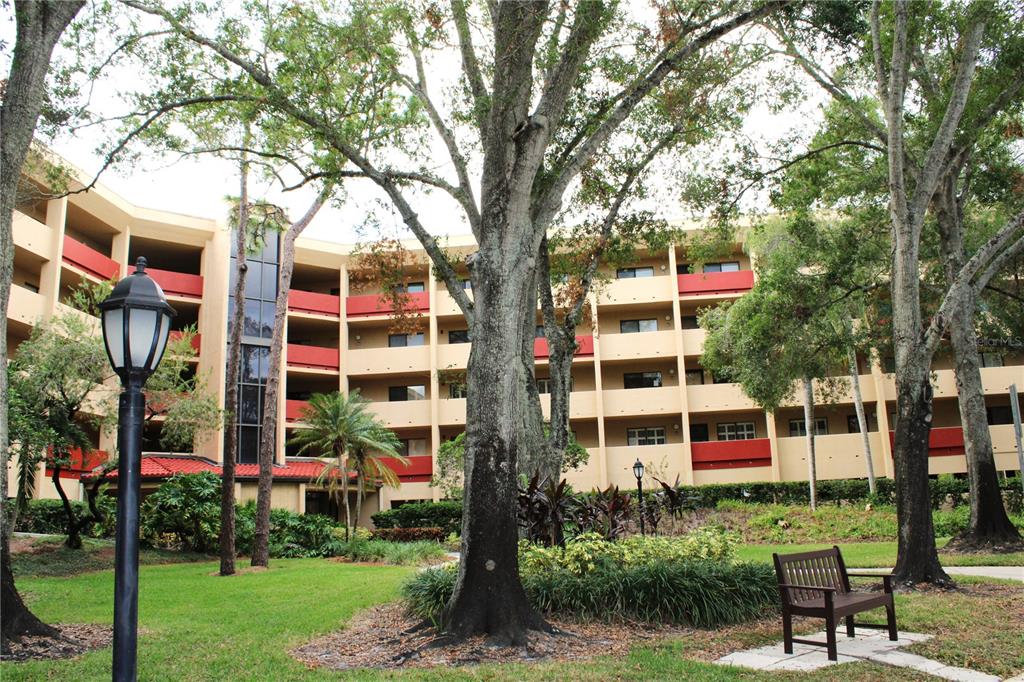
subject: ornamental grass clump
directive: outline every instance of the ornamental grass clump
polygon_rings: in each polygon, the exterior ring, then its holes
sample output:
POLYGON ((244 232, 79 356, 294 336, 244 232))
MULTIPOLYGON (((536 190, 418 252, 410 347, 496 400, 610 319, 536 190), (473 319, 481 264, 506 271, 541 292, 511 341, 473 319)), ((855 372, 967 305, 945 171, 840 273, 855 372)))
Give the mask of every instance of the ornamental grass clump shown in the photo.
MULTIPOLYGON (((617 542, 606 541, 596 534, 584 534, 566 543, 565 548, 549 548, 523 543, 520 548, 520 571, 525 589, 533 607, 550 616, 606 620, 629 620, 710 627, 753 619, 772 609, 778 597, 773 570, 768 564, 733 561, 737 537, 718 528, 704 528, 678 538, 631 537, 617 542)), ((403 593, 413 614, 435 621, 453 592, 456 572, 453 565, 422 571, 404 586, 403 593)))

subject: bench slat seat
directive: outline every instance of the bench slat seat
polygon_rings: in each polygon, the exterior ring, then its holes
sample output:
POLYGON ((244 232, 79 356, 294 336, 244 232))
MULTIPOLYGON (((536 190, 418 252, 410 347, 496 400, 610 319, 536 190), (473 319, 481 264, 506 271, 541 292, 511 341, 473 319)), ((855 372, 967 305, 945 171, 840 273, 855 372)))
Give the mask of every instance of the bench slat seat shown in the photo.
MULTIPOLYGON (((884 606, 887 614, 887 626, 890 640, 897 641, 897 634, 891 576, 875 574, 852 574, 847 571, 839 548, 834 545, 831 549, 782 555, 773 554, 782 607, 785 653, 792 654, 794 641, 827 647, 829 660, 837 660, 836 631, 837 619, 844 618, 848 637, 853 637, 855 632, 854 614, 884 606), (825 618, 826 643, 792 638, 792 619, 793 615, 825 618), (879 579, 883 580, 883 592, 868 592, 851 590, 850 576, 879 579)), ((861 627, 881 627, 861 623, 861 627)))

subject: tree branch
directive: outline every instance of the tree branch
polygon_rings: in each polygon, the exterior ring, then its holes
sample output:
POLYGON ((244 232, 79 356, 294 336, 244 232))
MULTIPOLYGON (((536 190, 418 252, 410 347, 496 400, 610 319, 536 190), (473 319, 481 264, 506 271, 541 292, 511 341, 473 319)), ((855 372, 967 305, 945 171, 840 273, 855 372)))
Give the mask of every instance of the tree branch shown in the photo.
MULTIPOLYGON (((459 42, 463 65, 463 72, 468 81, 474 104, 474 114, 482 142, 486 140, 488 132, 487 126, 488 114, 490 107, 490 96, 485 85, 473 44, 465 0, 452 0, 451 5, 459 42)), ((491 12, 496 15, 496 10, 491 12)))

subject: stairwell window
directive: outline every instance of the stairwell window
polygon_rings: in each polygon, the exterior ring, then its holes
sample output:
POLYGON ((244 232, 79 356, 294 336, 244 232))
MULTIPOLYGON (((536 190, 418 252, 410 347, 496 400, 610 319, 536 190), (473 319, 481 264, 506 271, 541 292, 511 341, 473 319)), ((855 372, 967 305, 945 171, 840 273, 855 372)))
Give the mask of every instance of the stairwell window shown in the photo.
POLYGON ((662 376, 661 372, 641 372, 639 373, 623 373, 624 388, 628 389, 662 387, 662 376))
POLYGON ((654 276, 654 270, 653 266, 643 266, 639 267, 635 267, 621 268, 617 269, 616 276, 617 279, 652 277, 654 276))
POLYGON ((666 442, 665 431, 665 427, 640 427, 636 428, 627 428, 627 444, 631 446, 664 445, 666 442))
POLYGON ((620 320, 620 333, 629 333, 654 332, 658 331, 658 322, 656 318, 654 319, 646 319, 624 320, 620 320))
POLYGON ((754 422, 734 422, 730 423, 718 423, 716 426, 717 440, 721 441, 730 440, 747 440, 756 438, 756 430, 754 422))
MULTIPOLYGON (((806 436, 806 428, 804 419, 791 419, 789 422, 789 433, 790 437, 801 437, 806 436)), ((813 421, 815 426, 814 431, 814 435, 828 435, 828 423, 826 418, 817 418, 813 421)))

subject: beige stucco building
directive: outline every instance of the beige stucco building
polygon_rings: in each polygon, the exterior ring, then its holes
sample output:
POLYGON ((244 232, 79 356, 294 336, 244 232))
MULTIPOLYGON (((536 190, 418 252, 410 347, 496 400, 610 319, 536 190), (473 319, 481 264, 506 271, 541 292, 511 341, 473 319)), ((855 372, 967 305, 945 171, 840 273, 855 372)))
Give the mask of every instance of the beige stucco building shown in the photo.
MULTIPOLYGON (((806 480, 802 409, 795 403, 771 413, 758 408, 733 383, 719 383, 700 365, 704 333, 695 323, 698 309, 742 296, 755 282, 749 255, 736 243, 733 256, 689 274, 685 249, 679 246, 644 254, 632 267, 606 273, 609 279, 592 298, 592 320, 578 330, 580 350, 573 365, 572 426, 578 441, 590 451, 589 463, 567 476, 576 489, 636 485, 630 466, 639 457, 653 476, 690 483, 806 480)), ((465 321, 451 296, 434 278, 424 255, 410 244, 416 263, 407 270, 408 291, 422 321, 422 333, 394 335, 389 311, 376 292, 351 290, 349 247, 300 238, 289 305, 285 361, 278 369, 259 366, 267 343, 267 311, 276 295, 276 251, 269 249, 250 264, 243 394, 257 397, 268 371, 280 371, 282 383, 273 504, 301 511, 325 509, 325 495, 310 483, 315 462, 293 457, 285 444, 290 431, 301 428, 301 408, 310 393, 359 389, 404 442, 412 464, 399 472, 403 486, 370 494, 368 513, 400 501, 438 499, 429 483, 438 444, 465 428, 465 399, 459 385, 444 383, 451 370, 465 369, 469 351, 465 321)), ((15 272, 8 313, 10 347, 13 353, 39 320, 64 309, 69 293, 82 281, 124 277, 137 257, 144 256, 177 313, 175 328, 196 324, 199 353, 196 368, 212 387, 224 387, 232 253, 230 231, 222 221, 143 209, 99 186, 85 193, 26 202, 14 219, 15 272)), ((850 391, 817 408, 817 471, 820 479, 863 477, 866 469, 850 391)), ((1009 384, 1024 387, 1024 354, 1019 349, 1001 356, 986 354, 983 375, 998 468, 1009 471, 1016 467, 1014 436, 1009 420, 1009 384)), ((930 464, 932 473, 963 473, 965 462, 951 359, 940 356, 934 366, 935 416, 930 464)), ((860 382, 868 413, 875 472, 892 476, 890 433, 896 397, 893 377, 878 363, 862 357, 860 382)), ((222 453, 223 434, 212 434, 188 453, 147 453, 143 486, 151 488, 173 471, 216 468, 222 453)), ((251 446, 258 434, 258 416, 239 426, 243 462, 253 462, 251 446)), ((242 464, 237 491, 241 500, 255 497, 255 465, 242 464)), ((546 377, 545 341, 537 339, 537 377, 546 377)), ((469 252, 470 238, 451 237, 448 247, 469 252)), ((40 477, 38 496, 55 496, 51 482, 40 477)), ((110 446, 105 435, 97 434, 95 445, 101 451, 110 446)), ((75 477, 66 482, 73 494, 83 494, 75 477)))

